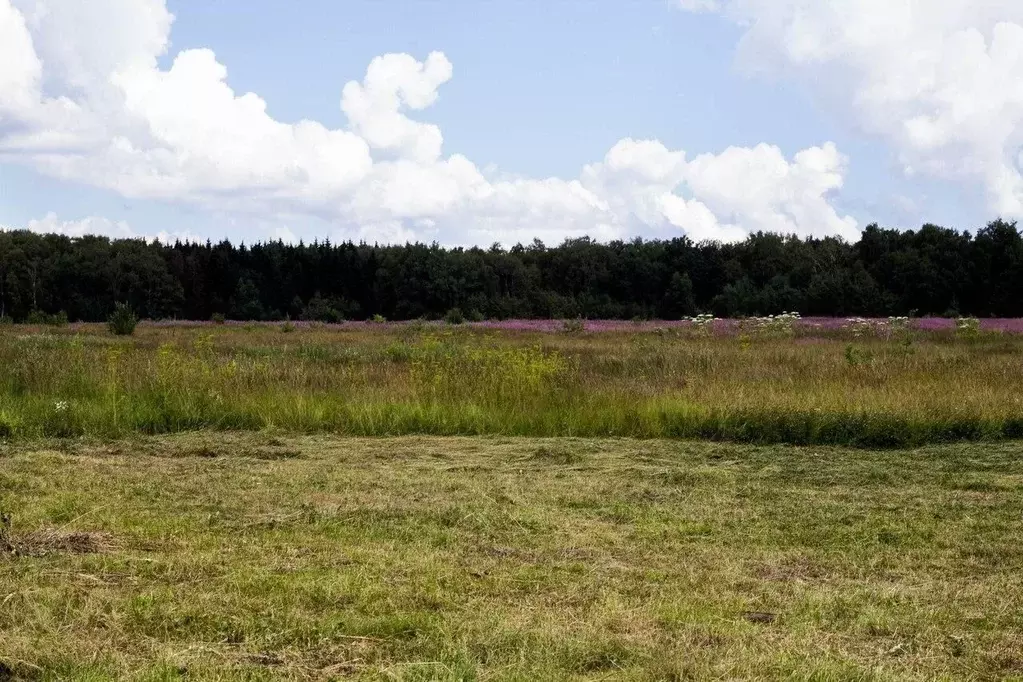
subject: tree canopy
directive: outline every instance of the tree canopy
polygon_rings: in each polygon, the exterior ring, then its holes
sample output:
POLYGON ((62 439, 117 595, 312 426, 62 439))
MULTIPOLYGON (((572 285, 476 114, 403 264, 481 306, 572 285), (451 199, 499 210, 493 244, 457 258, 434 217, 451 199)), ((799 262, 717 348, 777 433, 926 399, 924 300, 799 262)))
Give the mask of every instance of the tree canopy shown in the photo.
POLYGON ((601 242, 581 237, 550 248, 539 242, 508 248, 450 248, 421 244, 390 246, 319 241, 308 244, 162 243, 88 236, 77 238, 17 231, 0 233, 0 316, 21 321, 34 312, 53 314, 64 311, 71 320, 101 321, 122 301, 144 318, 205 320, 217 315, 239 320, 314 319, 331 322, 380 315, 389 319, 440 318, 455 307, 471 318, 676 318, 707 311, 720 316, 766 315, 789 311, 818 316, 957 315, 1023 317, 1023 240, 1015 223, 996 221, 973 234, 930 225, 909 232, 868 226, 856 244, 833 238, 799 238, 759 233, 738 244, 694 243, 686 238, 601 242))

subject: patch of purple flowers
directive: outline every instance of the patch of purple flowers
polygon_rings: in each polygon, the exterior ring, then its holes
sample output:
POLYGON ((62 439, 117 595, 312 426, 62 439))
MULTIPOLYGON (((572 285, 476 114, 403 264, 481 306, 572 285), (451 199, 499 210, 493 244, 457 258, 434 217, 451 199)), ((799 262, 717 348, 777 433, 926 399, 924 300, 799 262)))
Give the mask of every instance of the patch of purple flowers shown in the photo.
MULTIPOLYGON (((584 320, 584 331, 592 333, 638 331, 650 332, 660 329, 689 329, 695 326, 691 320, 584 320)), ((541 333, 555 333, 565 331, 565 321, 558 319, 509 319, 466 323, 462 326, 470 328, 541 333)), ((377 323, 369 321, 348 321, 332 324, 303 321, 291 321, 297 329, 317 327, 336 329, 352 329, 381 327, 393 328, 414 324, 423 324, 436 327, 446 327, 443 321, 424 322, 419 321, 377 323)), ((849 318, 806 317, 795 322, 794 327, 804 336, 810 336, 815 331, 830 332, 848 329, 849 318)), ((1023 318, 993 318, 980 320, 980 328, 984 331, 1023 334, 1023 318)), ((955 331, 957 320, 949 318, 926 317, 913 319, 909 323, 912 328, 922 331, 955 331)), ((162 320, 144 322, 146 327, 205 327, 220 326, 211 321, 162 320)), ((740 329, 743 321, 735 319, 716 319, 708 324, 716 335, 735 333, 740 329)), ((225 321, 222 326, 231 327, 257 326, 271 328, 279 326, 282 322, 257 322, 225 321)), ((881 325, 889 323, 887 317, 866 320, 881 325)))

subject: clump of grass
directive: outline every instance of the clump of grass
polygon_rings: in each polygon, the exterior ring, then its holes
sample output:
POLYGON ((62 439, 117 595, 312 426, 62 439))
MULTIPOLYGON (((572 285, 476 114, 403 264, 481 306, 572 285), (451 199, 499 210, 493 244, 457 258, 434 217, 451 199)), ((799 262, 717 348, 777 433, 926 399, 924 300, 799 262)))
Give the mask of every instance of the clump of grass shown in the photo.
POLYGON ((575 318, 573 319, 567 319, 562 322, 562 328, 565 333, 570 334, 580 334, 586 330, 586 326, 585 321, 581 318, 575 318))

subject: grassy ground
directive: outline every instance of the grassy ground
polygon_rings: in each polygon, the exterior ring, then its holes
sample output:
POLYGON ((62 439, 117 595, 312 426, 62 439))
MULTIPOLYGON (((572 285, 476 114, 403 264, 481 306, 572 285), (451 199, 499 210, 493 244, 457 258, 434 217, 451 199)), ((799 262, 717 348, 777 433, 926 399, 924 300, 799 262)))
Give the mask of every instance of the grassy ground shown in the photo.
POLYGON ((1023 438, 1023 336, 980 332, 960 336, 950 331, 906 331, 877 337, 839 330, 781 332, 769 329, 714 337, 694 329, 648 330, 569 334, 407 325, 348 328, 267 326, 143 326, 131 339, 113 338, 99 325, 57 330, 15 326, 0 327, 0 439, 89 436, 110 437, 201 430, 261 430, 365 436, 422 435, 470 435, 685 438, 757 443, 838 444, 871 447, 903 447, 925 443, 1023 438))
POLYGON ((132 680, 637 680, 732 679, 861 680, 1023 680, 1023 461, 1015 444, 948 445, 908 451, 743 446, 632 440, 420 438, 378 439, 192 434, 101 443, 61 441, 8 444, 0 458, 0 506, 12 515, 0 568, 0 679, 132 680))

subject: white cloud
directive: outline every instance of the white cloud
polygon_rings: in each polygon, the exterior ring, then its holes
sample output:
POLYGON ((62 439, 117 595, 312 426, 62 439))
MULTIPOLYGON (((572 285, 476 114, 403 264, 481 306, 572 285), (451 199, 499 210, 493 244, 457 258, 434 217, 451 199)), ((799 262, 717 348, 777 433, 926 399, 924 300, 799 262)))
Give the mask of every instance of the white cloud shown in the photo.
POLYGON ((287 244, 297 244, 300 240, 298 237, 290 228, 282 226, 275 228, 274 233, 275 238, 287 244))
POLYGON ((810 234, 835 235, 855 241, 859 232, 854 218, 839 215, 827 200, 828 194, 842 187, 846 160, 832 143, 800 151, 790 163, 779 148, 763 144, 751 149, 732 147, 717 155, 704 154, 687 161, 685 152, 668 150, 660 142, 623 140, 610 151, 603 163, 589 166, 584 170, 584 182, 599 194, 615 198, 614 215, 633 217, 643 224, 655 224, 661 219, 687 232, 693 240, 716 239, 731 241, 742 239, 750 229, 805 235, 810 234), (689 200, 682 196, 680 191, 690 195, 689 200))
POLYGON ((0 226, 0 231, 10 231, 21 229, 40 234, 55 234, 76 238, 88 235, 103 236, 113 239, 143 239, 150 242, 155 241, 170 244, 177 240, 183 241, 204 242, 205 238, 190 232, 170 232, 162 231, 154 235, 136 233, 126 221, 113 221, 103 217, 93 216, 71 221, 61 220, 52 211, 42 218, 29 220, 23 227, 0 226))
POLYGON ((1016 0, 722 0, 714 3, 680 0, 684 9, 716 9, 746 28, 739 46, 739 64, 752 71, 794 74, 810 83, 832 106, 851 115, 860 127, 889 141, 906 173, 977 182, 986 190, 991 209, 1007 216, 1023 217, 1023 179, 1020 152, 1023 142, 1023 2, 1016 0))
POLYGON ((60 221, 54 213, 49 213, 44 218, 30 220, 25 227, 29 231, 42 234, 57 234, 72 237, 81 237, 87 235, 97 235, 115 238, 133 238, 137 236, 125 221, 114 222, 100 217, 89 217, 76 221, 60 221))
POLYGON ((718 0, 679 0, 682 8, 689 11, 700 12, 709 12, 718 10, 720 8, 718 0))
MULTIPOLYGON (((737 239, 754 230, 778 230, 800 234, 855 236, 855 221, 836 214, 829 197, 841 187, 845 161, 830 143, 800 152, 790 161, 778 148, 765 145, 687 159, 684 151, 667 149, 657 141, 622 140, 600 162, 584 167, 578 179, 516 177, 480 168, 462 155, 444 155, 441 129, 409 117, 437 102, 440 87, 453 77, 454 68, 442 52, 433 52, 422 62, 407 54, 388 54, 372 60, 363 79, 344 85, 339 103, 348 127, 333 130, 316 121, 282 122, 269 116, 265 101, 254 93, 236 93, 228 83, 228 70, 209 49, 192 49, 175 54, 168 69, 157 64, 168 49, 173 18, 160 0, 0 0, 0 162, 22 163, 57 178, 106 188, 131 198, 184 202, 260 223, 275 215, 282 226, 310 216, 338 225, 340 236, 371 241, 437 240, 449 244, 531 241, 535 236, 550 242, 582 234, 610 240, 652 229, 666 235, 685 232, 697 239, 737 239)), ((690 9, 715 10, 716 2, 689 0, 690 9)), ((284 227, 277 235, 292 240, 296 235, 284 227)), ((76 229, 53 220, 54 229, 76 229)), ((96 222, 89 229, 114 229, 96 222)))
POLYGON ((415 110, 425 109, 438 99, 437 87, 451 79, 453 71, 452 65, 441 52, 432 52, 423 64, 406 54, 390 54, 376 58, 370 63, 363 83, 349 82, 343 89, 341 107, 348 118, 353 130, 364 138, 374 149, 392 150, 407 158, 423 163, 435 162, 441 155, 442 135, 438 126, 412 121, 399 112, 403 105, 415 110))
POLYGON ((0 2, 0 64, 6 65, 0 71, 0 115, 6 111, 19 112, 30 107, 38 91, 42 67, 33 48, 32 41, 24 17, 8 3, 0 2))

